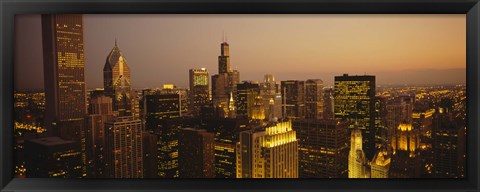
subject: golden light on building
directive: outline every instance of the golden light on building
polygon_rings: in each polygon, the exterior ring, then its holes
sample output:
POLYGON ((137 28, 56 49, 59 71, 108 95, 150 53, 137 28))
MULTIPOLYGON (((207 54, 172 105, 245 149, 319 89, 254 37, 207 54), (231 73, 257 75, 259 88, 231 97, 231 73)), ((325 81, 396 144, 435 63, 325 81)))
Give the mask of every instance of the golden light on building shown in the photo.
POLYGON ((412 124, 408 123, 402 123, 397 127, 397 131, 396 135, 392 138, 392 146, 394 154, 399 150, 412 152, 411 153, 411 155, 415 156, 416 149, 418 149, 420 144, 419 139, 420 141, 418 130, 414 130, 412 124))
POLYGON ((298 178, 298 143, 296 137, 296 133, 292 128, 292 122, 283 120, 279 122, 255 129, 241 132, 240 135, 240 142, 237 143, 237 178, 298 178))

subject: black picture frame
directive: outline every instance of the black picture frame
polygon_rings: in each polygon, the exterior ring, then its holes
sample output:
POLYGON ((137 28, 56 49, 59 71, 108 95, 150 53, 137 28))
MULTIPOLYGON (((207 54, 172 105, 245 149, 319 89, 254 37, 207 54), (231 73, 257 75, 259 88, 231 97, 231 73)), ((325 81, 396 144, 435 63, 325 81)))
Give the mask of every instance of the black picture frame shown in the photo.
POLYGON ((28 0, 0 0, 0 12, 2 16, 0 26, 0 77, 1 81, 0 98, 0 189, 5 192, 18 191, 199 191, 362 191, 479 191, 479 157, 480 153, 479 144, 480 135, 478 130, 479 122, 479 79, 480 13, 480 5, 479 0, 140 0, 42 0, 38 1, 28 0), (30 14, 50 13, 113 14, 153 14, 182 14, 186 13, 199 14, 321 14, 329 13, 346 14, 466 14, 466 33, 467 86, 467 162, 465 179, 233 179, 229 180, 219 179, 162 179, 154 180, 150 179, 134 180, 100 179, 96 180, 88 179, 13 179, 13 100, 14 18, 15 14, 30 14))

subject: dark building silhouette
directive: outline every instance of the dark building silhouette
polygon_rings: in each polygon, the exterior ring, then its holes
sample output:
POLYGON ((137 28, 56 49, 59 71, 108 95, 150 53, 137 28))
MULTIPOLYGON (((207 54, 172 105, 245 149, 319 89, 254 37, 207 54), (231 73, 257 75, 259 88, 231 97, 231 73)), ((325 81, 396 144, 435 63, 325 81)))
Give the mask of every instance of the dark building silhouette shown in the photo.
POLYGON ((289 80, 287 81, 281 81, 281 85, 282 105, 282 111, 283 117, 295 119, 296 118, 305 118, 305 81, 289 80))
POLYGON ((83 169, 82 154, 81 144, 78 141, 64 140, 58 137, 45 137, 47 138, 42 138, 27 140, 25 142, 26 177, 31 178, 49 178, 53 177, 64 178, 80 178, 85 177, 83 169))
POLYGON ((342 76, 335 76, 335 83, 334 106, 335 118, 340 121, 346 121, 350 124, 349 129, 356 127, 360 129, 362 133, 363 149, 367 158, 371 160, 375 154, 375 80, 375 76, 349 76, 347 73, 342 76))
POLYGON ((449 99, 443 99, 436 110, 433 121, 433 147, 432 145, 433 153, 433 176, 437 178, 465 178, 466 147, 466 121, 455 119, 455 113, 453 107, 453 101, 449 99))
POLYGON ((141 134, 143 134, 143 139, 142 143, 143 147, 143 159, 144 167, 143 165, 144 178, 158 178, 158 160, 157 162, 158 154, 157 145, 158 139, 157 135, 147 131, 145 131, 141 134))
POLYGON ((348 174, 348 165, 347 167, 349 148, 349 135, 347 129, 348 124, 345 122, 338 122, 334 120, 297 120, 292 122, 292 127, 297 133, 296 137, 298 141, 299 149, 299 178, 347 178, 348 174))
POLYGON ((91 95, 89 102, 89 114, 85 118, 86 131, 85 132, 86 151, 87 163, 87 176, 90 178, 101 178, 105 176, 105 131, 105 123, 114 119, 112 107, 112 99, 98 92, 91 95))
POLYGON ((199 130, 191 128, 181 128, 179 131, 178 141, 179 171, 179 177, 184 178, 215 178, 215 152, 214 133, 210 133, 203 129, 199 130))
POLYGON ((235 114, 235 109, 229 108, 229 106, 232 106, 231 101, 236 101, 236 87, 240 80, 239 71, 231 69, 230 60, 229 50, 229 46, 224 36, 224 39, 221 45, 221 54, 218 58, 218 74, 212 76, 212 101, 215 109, 220 117, 233 117, 235 114))
POLYGON ((260 94, 260 86, 257 82, 252 82, 244 81, 244 82, 237 84, 237 88, 236 115, 237 118, 244 118, 262 120, 265 118, 265 111, 263 107, 263 102, 262 97, 260 94))
POLYGON ((323 119, 324 108, 324 104, 323 81, 319 79, 310 79, 305 82, 305 118, 308 119, 323 119))
POLYGON ((65 139, 74 139, 80 141, 83 136, 84 121, 84 117, 86 113, 86 101, 85 78, 84 74, 85 66, 85 61, 83 35, 83 22, 82 15, 64 14, 53 15, 42 15, 42 29, 43 51, 44 75, 44 82, 46 102, 45 124, 50 133, 65 139))

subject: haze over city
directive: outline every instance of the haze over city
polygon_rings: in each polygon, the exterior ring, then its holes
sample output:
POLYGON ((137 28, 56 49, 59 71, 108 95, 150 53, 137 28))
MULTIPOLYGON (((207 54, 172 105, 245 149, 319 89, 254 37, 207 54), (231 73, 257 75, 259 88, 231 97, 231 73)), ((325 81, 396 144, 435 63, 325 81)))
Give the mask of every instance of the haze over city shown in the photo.
MULTIPOLYGON (((160 87, 165 83, 173 83, 181 87, 188 87, 188 69, 206 67, 211 75, 217 73, 218 57, 224 31, 230 46, 232 68, 241 71, 240 80, 262 80, 264 74, 274 74, 277 81, 295 79, 320 78, 328 85, 332 85, 333 77, 347 73, 351 75, 376 75, 377 85, 388 84, 464 84, 466 80, 466 31, 465 15, 84 15, 84 35, 86 62, 85 76, 87 88, 103 87, 103 76, 102 71, 107 56, 118 39, 118 48, 125 54, 132 73, 132 82, 135 87, 160 87)), ((15 86, 18 89, 43 88, 43 65, 40 15, 22 15, 16 17, 15 86)))

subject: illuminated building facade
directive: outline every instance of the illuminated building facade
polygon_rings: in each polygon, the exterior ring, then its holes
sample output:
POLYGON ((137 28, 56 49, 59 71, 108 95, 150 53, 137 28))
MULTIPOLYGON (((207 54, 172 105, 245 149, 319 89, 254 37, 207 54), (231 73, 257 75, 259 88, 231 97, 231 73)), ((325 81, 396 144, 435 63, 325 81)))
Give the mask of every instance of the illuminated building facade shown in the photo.
POLYGON ((183 128, 179 130, 178 158, 179 160, 179 177, 184 178, 215 178, 215 150, 214 133, 210 133, 203 129, 183 128))
POLYGON ((85 117, 86 127, 85 136, 86 144, 87 168, 88 172, 87 176, 90 178, 99 178, 103 177, 105 172, 104 168, 105 162, 104 152, 105 148, 105 124, 109 121, 113 120, 112 99, 102 94, 92 94, 89 103, 89 114, 85 117))
POLYGON ((142 134, 142 121, 131 116, 125 117, 118 117, 113 120, 106 123, 105 126, 105 136, 106 144, 105 151, 106 173, 108 178, 143 178, 143 167, 142 134))
POLYGON ((342 76, 335 76, 334 110, 336 120, 345 121, 350 122, 350 130, 356 126, 362 131, 363 149, 367 158, 368 159, 372 159, 375 152, 375 84, 375 76, 349 76, 347 73, 342 76))
POLYGON ((46 126, 49 132, 64 139, 74 139, 82 142, 84 126, 84 116, 86 113, 86 99, 85 78, 84 74, 85 66, 85 61, 83 35, 83 20, 82 15, 59 14, 53 15, 42 15, 43 62, 44 64, 44 82, 46 102, 45 120, 46 126))
POLYGON ((229 46, 224 36, 224 40, 221 45, 221 54, 218 58, 218 74, 212 76, 212 102, 220 117, 228 117, 231 115, 235 114, 235 112, 228 113, 230 112, 229 103, 230 99, 234 99, 232 100, 236 102, 236 98, 231 98, 230 95, 234 97, 237 95, 236 91, 237 91, 236 87, 240 80, 239 71, 231 69, 230 60, 229 50, 229 46))
POLYGON ((237 178, 298 178, 298 142, 296 138, 296 133, 292 128, 292 123, 288 120, 281 120, 281 121, 247 131, 240 132, 240 140, 237 144, 237 178))
POLYGON ((265 119, 265 111, 263 107, 263 100, 260 94, 260 87, 258 83, 245 81, 238 84, 237 87, 236 117, 239 118, 244 118, 261 120, 265 119))
POLYGON ((389 178, 416 178, 420 177, 420 172, 421 168, 419 148, 420 140, 419 130, 413 128, 412 123, 401 123, 397 128, 395 134, 392 138, 392 150, 393 150, 391 167, 389 173, 389 178))
POLYGON ((354 129, 350 131, 351 135, 350 139, 351 141, 349 154, 348 159, 348 178, 369 178, 370 176, 370 171, 368 165, 368 160, 363 150, 362 132, 357 128, 354 128, 354 129))
POLYGON ((158 94, 146 95, 145 98, 146 124, 147 128, 150 129, 154 127, 156 121, 164 119, 170 119, 177 118, 181 116, 181 102, 180 95, 176 93, 156 93, 158 94))
POLYGON ((200 127, 206 130, 215 134, 215 172, 216 178, 236 178, 236 144, 239 140, 239 134, 243 131, 248 130, 249 120, 247 119, 218 118, 207 118, 201 120, 200 127))
POLYGON ((370 165, 371 165, 371 178, 388 178, 389 174, 389 170, 391 165, 391 159, 390 155, 386 149, 384 148, 380 150, 379 150, 377 154, 374 157, 370 165))
POLYGON ((388 130, 387 135, 388 143, 391 143, 390 138, 395 137, 396 133, 398 130, 398 126, 402 123, 410 123, 412 122, 412 118, 413 100, 410 96, 406 95, 404 95, 397 97, 393 98, 393 100, 389 101, 387 105, 386 106, 387 113, 386 118, 386 125, 388 130))
POLYGON ((262 98, 263 102, 262 103, 266 119, 270 120, 276 117, 278 117, 276 118, 282 117, 282 103, 281 94, 279 91, 279 87, 275 80, 274 76, 270 74, 266 74, 265 76, 264 74, 264 80, 263 82, 260 86, 260 94, 262 98))
POLYGON ((81 178, 86 176, 83 172, 82 151, 80 143, 76 141, 64 140, 58 137, 45 137, 47 138, 42 138, 27 140, 25 142, 26 177, 31 178, 50 178, 54 177, 59 178, 81 178))
POLYGON ((310 79, 305 82, 305 118, 308 119, 323 119, 324 104, 323 95, 324 97, 323 90, 323 81, 319 79, 310 79))
POLYGON ((131 76, 130 69, 127 63, 127 61, 123 54, 118 47, 115 40, 115 45, 111 51, 108 55, 103 69, 104 79, 104 85, 105 93, 113 99, 113 109, 117 114, 119 116, 129 116, 133 115, 132 110, 133 106, 132 105, 132 101, 135 97, 132 96, 131 83, 131 76))
POLYGON ((298 143, 299 161, 299 174, 300 178, 347 178, 348 174, 348 165, 344 162, 348 161, 349 146, 348 139, 348 133, 347 129, 348 125, 346 122, 338 122, 334 120, 297 120, 292 122, 292 128, 296 131, 298 143))
POLYGON ((304 111, 305 112, 305 81, 289 80, 287 81, 281 81, 281 92, 283 101, 282 102, 282 111, 283 117, 292 118, 290 119, 301 118, 305 117, 304 111))
POLYGON ((190 91, 189 95, 190 105, 190 111, 192 115, 198 116, 200 112, 201 107, 204 105, 208 104, 210 100, 209 79, 209 75, 208 71, 204 68, 200 69, 190 69, 189 72, 189 79, 190 91))

